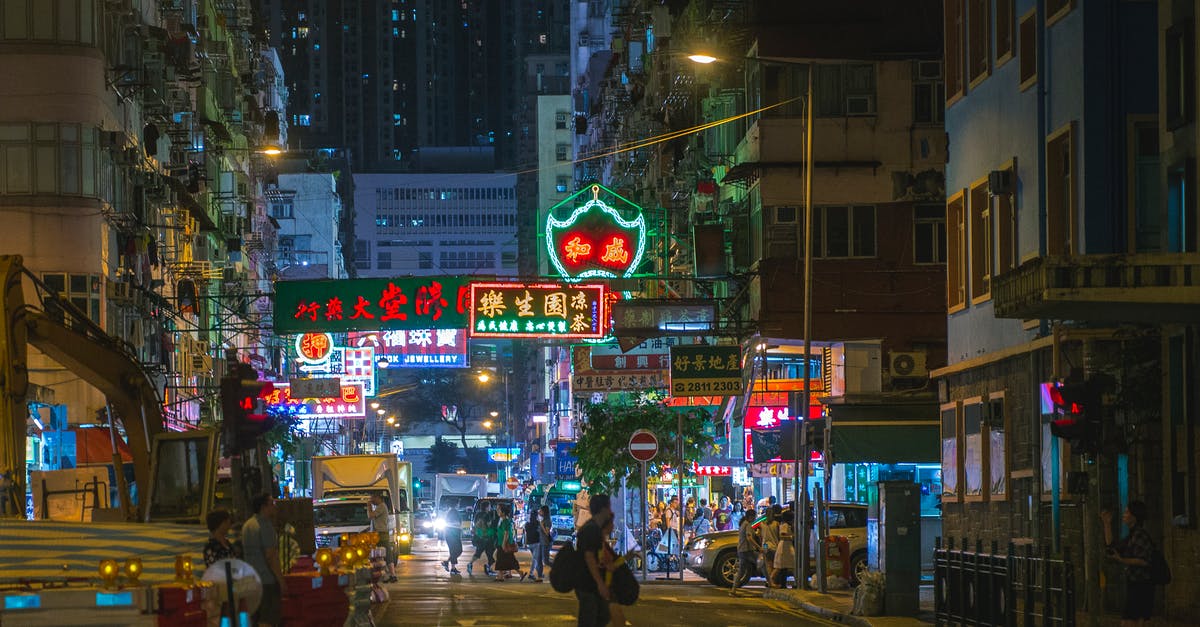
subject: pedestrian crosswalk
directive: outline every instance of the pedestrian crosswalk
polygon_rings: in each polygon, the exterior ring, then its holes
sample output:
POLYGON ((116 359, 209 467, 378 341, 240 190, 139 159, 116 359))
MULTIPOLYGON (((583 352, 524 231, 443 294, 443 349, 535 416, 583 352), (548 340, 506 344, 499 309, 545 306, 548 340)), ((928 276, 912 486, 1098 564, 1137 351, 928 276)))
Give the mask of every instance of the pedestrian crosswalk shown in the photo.
POLYGON ((181 554, 191 555, 198 577, 203 569, 202 551, 208 535, 204 527, 197 525, 150 523, 82 523, 51 521, 0 520, 0 582, 11 582, 15 580, 57 580, 96 577, 99 561, 110 558, 120 563, 131 557, 141 558, 143 567, 142 583, 171 582, 174 578, 175 557, 181 554))

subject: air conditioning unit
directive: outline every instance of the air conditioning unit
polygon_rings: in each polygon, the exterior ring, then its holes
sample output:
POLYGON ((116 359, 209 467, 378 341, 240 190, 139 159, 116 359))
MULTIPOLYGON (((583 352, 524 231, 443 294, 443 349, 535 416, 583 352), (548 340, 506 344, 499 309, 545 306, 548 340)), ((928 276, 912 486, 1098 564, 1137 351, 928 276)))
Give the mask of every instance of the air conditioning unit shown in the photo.
POLYGON ((927 355, 923 352, 891 352, 889 363, 889 369, 893 378, 924 378, 928 376, 926 361, 927 355))

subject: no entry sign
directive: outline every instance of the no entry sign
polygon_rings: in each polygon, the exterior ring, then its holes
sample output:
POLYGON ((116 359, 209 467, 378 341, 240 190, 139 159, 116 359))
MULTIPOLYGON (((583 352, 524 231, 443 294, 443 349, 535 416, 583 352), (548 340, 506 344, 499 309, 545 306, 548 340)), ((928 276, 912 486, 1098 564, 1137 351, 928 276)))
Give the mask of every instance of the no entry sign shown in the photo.
POLYGON ((506 488, 510 490, 516 490, 519 486, 519 482, 517 478, 513 476, 510 476, 505 483, 506 488))
POLYGON ((634 432, 631 436, 629 443, 629 452, 634 459, 640 462, 647 462, 654 458, 658 451, 658 441, 655 435, 649 430, 642 429, 634 432))

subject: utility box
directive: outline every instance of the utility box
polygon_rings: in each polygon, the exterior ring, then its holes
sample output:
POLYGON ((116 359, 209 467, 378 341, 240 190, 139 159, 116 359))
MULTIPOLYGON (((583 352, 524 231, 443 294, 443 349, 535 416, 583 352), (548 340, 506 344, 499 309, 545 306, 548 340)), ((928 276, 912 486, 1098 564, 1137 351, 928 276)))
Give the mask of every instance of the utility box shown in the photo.
POLYGON ((919 610, 919 589, 921 573, 921 552, 920 485, 907 481, 879 481, 877 499, 871 503, 868 513, 868 565, 885 574, 885 592, 884 607, 886 615, 909 616, 917 614, 919 610))

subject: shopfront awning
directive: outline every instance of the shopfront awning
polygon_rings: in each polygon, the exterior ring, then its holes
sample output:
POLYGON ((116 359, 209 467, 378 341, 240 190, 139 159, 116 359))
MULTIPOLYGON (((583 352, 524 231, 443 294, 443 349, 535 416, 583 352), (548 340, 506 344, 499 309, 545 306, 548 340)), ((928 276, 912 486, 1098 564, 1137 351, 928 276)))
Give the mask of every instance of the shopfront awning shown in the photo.
POLYGON ((849 401, 842 399, 830 399, 826 406, 832 417, 832 455, 835 463, 937 463, 940 459, 940 427, 937 403, 933 401, 889 400, 885 398, 872 398, 871 400, 849 401))

